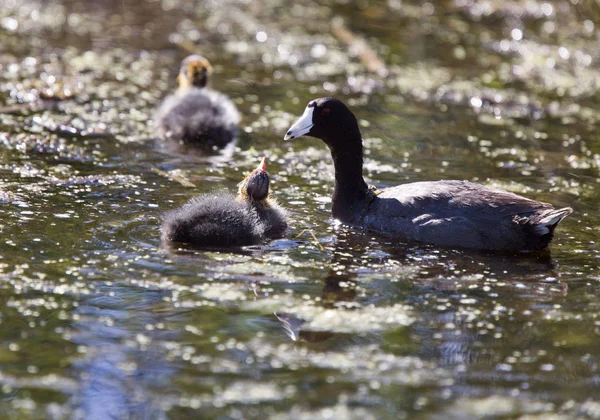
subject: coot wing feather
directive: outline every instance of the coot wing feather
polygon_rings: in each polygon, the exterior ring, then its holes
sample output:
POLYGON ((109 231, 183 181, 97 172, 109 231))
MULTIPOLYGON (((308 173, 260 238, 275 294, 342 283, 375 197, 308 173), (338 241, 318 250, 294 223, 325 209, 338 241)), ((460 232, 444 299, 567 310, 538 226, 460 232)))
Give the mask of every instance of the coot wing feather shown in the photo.
POLYGON ((552 209, 551 205, 533 200, 508 192, 465 181, 430 181, 405 184, 383 190, 378 197, 382 199, 380 205, 385 207, 385 213, 392 217, 399 217, 414 218, 425 214, 434 215, 439 218, 464 217, 474 220, 498 219, 500 217, 509 217, 533 212, 543 209, 552 209))

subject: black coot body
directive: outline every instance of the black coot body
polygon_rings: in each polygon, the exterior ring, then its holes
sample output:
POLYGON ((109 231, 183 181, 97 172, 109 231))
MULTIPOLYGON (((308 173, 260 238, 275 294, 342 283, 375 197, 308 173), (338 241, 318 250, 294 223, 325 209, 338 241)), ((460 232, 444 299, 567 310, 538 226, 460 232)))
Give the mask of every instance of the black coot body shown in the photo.
POLYGON ((206 87, 207 80, 212 71, 210 64, 206 59, 198 55, 192 55, 183 60, 178 78, 180 88, 173 94, 168 96, 159 107, 154 116, 155 125, 163 132, 165 137, 182 143, 208 149, 215 147, 222 148, 232 141, 237 134, 237 125, 240 121, 240 116, 234 104, 224 95, 206 87))
POLYGON ((284 235, 288 227, 286 211, 274 200, 269 198, 269 179, 266 169, 266 158, 260 165, 239 184, 238 196, 224 192, 202 195, 194 198, 180 208, 167 213, 162 226, 161 238, 164 243, 186 243, 201 247, 226 248, 261 244, 284 235))
POLYGON ((488 250, 527 251, 545 249, 549 244, 557 225, 573 211, 570 207, 555 209, 552 205, 530 199, 508 192, 465 181, 439 181, 410 183, 382 190, 377 193, 369 189, 362 176, 363 150, 361 134, 354 114, 339 100, 332 98, 320 98, 309 103, 304 113, 285 135, 286 140, 306 135, 322 139, 330 149, 335 169, 335 185, 332 202, 332 215, 339 220, 392 236, 443 246, 488 250))

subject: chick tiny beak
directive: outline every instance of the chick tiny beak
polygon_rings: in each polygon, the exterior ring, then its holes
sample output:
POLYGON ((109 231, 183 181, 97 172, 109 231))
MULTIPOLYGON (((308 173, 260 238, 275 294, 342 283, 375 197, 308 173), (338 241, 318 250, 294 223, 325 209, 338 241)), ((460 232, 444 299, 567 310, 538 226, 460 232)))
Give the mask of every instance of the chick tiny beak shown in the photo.
POLYGON ((297 138, 310 132, 310 131, 314 125, 312 117, 313 117, 314 107, 306 107, 305 111, 301 117, 292 125, 284 137, 284 140, 289 140, 297 138))
POLYGON ((179 86, 180 90, 182 90, 182 91, 186 89, 190 86, 190 83, 188 79, 180 72, 177 77, 177 79, 179 86))
POLYGON ((267 162, 266 156, 265 158, 264 156, 261 162, 256 169, 257 170, 262 172, 266 172, 267 170, 266 164, 267 162))

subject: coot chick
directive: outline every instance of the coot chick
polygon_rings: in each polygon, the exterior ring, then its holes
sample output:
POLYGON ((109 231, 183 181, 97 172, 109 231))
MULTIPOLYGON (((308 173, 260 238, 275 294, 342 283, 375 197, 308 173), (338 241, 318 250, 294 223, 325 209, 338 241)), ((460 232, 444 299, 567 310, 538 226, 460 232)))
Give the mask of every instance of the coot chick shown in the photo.
POLYGON ((549 245, 556 227, 565 217, 572 213, 571 207, 556 209, 550 204, 532 200, 515 194, 465 181, 434 181, 409 183, 385 189, 378 193, 368 187, 362 176, 363 150, 361 134, 354 114, 339 100, 332 98, 322 98, 310 101, 304 113, 285 135, 285 141, 305 135, 320 139, 329 147, 335 168, 335 186, 332 201, 332 212, 334 217, 344 222, 361 226, 366 229, 410 240, 414 240, 441 246, 458 247, 486 250, 529 251, 545 249, 549 245))
POLYGON ((168 96, 159 107, 154 116, 155 124, 163 133, 166 138, 205 149, 222 148, 234 139, 237 133, 237 125, 240 120, 240 116, 234 104, 224 95, 206 87, 207 82, 212 70, 210 63, 203 57, 199 55, 190 55, 182 61, 178 77, 179 87, 175 93, 168 96))
POLYGON ((162 226, 161 238, 164 243, 188 243, 196 246, 220 248, 253 245, 264 243, 271 239, 282 237, 287 229, 287 215, 285 210, 273 199, 269 197, 269 176, 266 170, 266 158, 263 158, 262 163, 239 183, 237 196, 226 192, 221 192, 202 195, 194 198, 180 208, 167 213, 162 226))

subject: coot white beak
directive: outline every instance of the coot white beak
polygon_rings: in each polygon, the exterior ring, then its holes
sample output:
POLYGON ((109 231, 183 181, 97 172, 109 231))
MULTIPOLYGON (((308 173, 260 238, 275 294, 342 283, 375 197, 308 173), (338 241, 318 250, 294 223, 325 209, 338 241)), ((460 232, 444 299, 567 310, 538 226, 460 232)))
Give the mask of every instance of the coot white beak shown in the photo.
POLYGON ((289 140, 297 138, 303 135, 308 133, 314 125, 312 118, 314 110, 314 106, 307 106, 303 114, 290 128, 284 137, 284 140, 289 140))
POLYGON ((262 172, 266 172, 267 170, 266 166, 267 160, 264 156, 261 162, 256 169, 258 171, 262 172))

